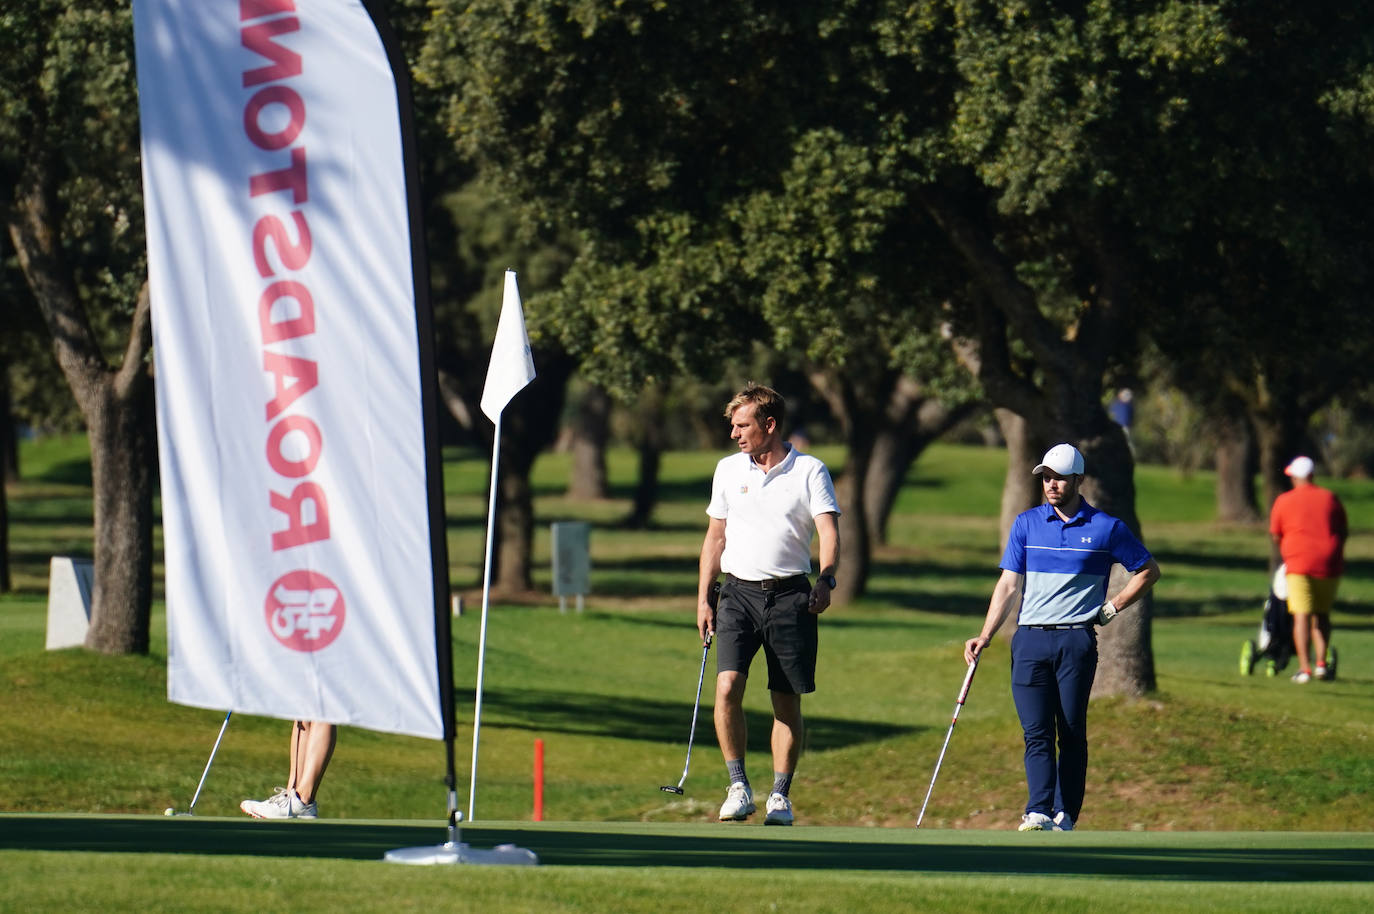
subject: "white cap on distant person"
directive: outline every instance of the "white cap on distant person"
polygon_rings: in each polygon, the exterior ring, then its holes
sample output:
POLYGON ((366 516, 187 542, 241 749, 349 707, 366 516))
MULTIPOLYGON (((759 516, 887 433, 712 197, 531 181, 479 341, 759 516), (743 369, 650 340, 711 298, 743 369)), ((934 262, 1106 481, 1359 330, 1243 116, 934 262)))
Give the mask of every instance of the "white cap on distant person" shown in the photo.
POLYGON ((1311 478, 1315 469, 1314 461, 1310 458, 1306 456, 1297 456, 1285 469, 1285 474, 1291 477, 1307 479, 1311 478))
POLYGON ((1080 452, 1070 444, 1062 443, 1053 447, 1045 453, 1041 463, 1032 470, 1032 475, 1039 475, 1047 469, 1061 476, 1084 475, 1084 459, 1080 452))

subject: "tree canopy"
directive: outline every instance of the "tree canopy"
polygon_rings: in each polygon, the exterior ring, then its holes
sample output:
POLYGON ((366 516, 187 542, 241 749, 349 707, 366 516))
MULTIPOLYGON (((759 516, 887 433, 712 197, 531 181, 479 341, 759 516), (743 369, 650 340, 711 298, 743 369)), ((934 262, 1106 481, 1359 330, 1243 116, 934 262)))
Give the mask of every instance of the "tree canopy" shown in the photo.
POLYGON ((91 440, 95 527, 95 569, 87 647, 109 652, 147 651, 151 610, 154 447, 152 378, 147 361, 151 344, 138 153, 139 145, 131 11, 127 4, 103 0, 63 3, 35 0, 0 13, 0 214, 15 258, 46 325, 58 364, 80 410, 91 440))
MULTIPOLYGON (((1301 294, 1363 305, 1363 273, 1349 270, 1364 241, 1349 206, 1327 207, 1362 187, 1369 167, 1351 160, 1366 131, 1371 27, 1361 12, 1336 14, 1283 0, 1254 4, 1105 0, 1084 4, 969 0, 705 3, 686 7, 647 0, 440 0, 423 60, 430 80, 452 87, 446 122, 458 149, 535 220, 561 221, 582 233, 587 245, 547 318, 593 374, 624 390, 665 371, 709 372, 751 340, 794 351, 859 389, 886 370, 929 376, 935 331, 946 329, 991 402, 1025 417, 1037 443, 1072 440, 1086 452, 1091 499, 1136 526, 1131 451, 1103 409, 1104 378, 1132 359, 1147 335, 1180 364, 1217 365, 1254 386, 1258 347, 1228 362, 1208 347, 1258 316, 1266 329, 1285 324, 1301 294)), ((1147 612, 1109 631, 1137 659, 1124 690, 1150 686, 1147 612)))

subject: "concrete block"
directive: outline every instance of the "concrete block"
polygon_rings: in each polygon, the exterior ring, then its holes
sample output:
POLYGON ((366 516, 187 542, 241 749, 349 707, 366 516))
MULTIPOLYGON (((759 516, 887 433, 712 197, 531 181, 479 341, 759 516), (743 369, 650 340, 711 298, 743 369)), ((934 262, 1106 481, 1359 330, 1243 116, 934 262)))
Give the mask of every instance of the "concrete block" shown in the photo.
POLYGON ((93 576, 93 560, 66 556, 53 556, 50 563, 50 580, 47 621, 46 648, 50 650, 81 646, 87 633, 91 608, 93 576))

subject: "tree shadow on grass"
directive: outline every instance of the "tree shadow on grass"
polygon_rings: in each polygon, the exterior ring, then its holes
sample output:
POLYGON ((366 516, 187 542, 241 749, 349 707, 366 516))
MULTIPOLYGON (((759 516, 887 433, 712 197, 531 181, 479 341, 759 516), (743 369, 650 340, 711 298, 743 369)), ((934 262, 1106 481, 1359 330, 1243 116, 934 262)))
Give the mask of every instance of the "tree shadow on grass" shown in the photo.
POLYGON ((1191 551, 1179 551, 1168 549, 1150 548, 1150 552, 1163 569, 1173 566, 1186 566, 1211 570, 1242 571, 1249 572, 1254 574, 1259 587, 1264 587, 1269 573, 1268 561, 1265 557, 1228 554, 1210 554, 1191 551))
MULTIPOLYGON (((618 825, 577 827, 468 824, 461 828, 460 840, 477 849, 510 843, 533 851, 543 865, 590 867, 722 867, 739 869, 926 872, 952 874, 1054 876, 1251 883, 1255 881, 1366 884, 1374 880, 1368 840, 1342 834, 1298 847, 1257 847, 1254 834, 1245 833, 1205 843, 1167 835, 1144 842, 1110 833, 1093 835, 1090 843, 1059 836, 964 832, 948 837, 934 831, 806 828, 791 830, 722 826, 706 833, 697 825, 671 829, 618 825)), ((183 854, 381 860, 389 849, 441 844, 449 833, 441 824, 381 822, 275 821, 147 816, 51 816, 5 815, 0 816, 0 849, 40 851, 183 854)))
POLYGON ((592 569, 594 592, 606 596, 630 597, 653 596, 695 596, 698 577, 697 560, 668 557, 625 557, 612 560, 597 560, 592 569))
POLYGON ((69 460, 52 464, 42 472, 33 476, 35 480, 48 483, 90 487, 92 483, 92 466, 90 458, 83 458, 69 460))
POLYGON ((920 589, 905 589, 870 587, 866 594, 866 598, 890 604, 900 608, 942 613, 960 616, 985 617, 992 588, 990 584, 986 595, 968 595, 943 591, 928 591, 920 589))
MULTIPOLYGON (((543 733, 554 732, 666 743, 684 742, 691 724, 692 703, 608 695, 558 693, 545 690, 483 690, 483 725, 543 733)), ((812 751, 828 750, 917 732, 923 728, 810 715, 806 717, 806 748, 812 751)), ((772 724, 772 715, 746 709, 746 725, 764 749, 772 724)), ((698 730, 709 729, 712 710, 710 691, 705 691, 699 715, 698 730)), ((458 707, 473 705, 475 690, 454 690, 458 707)))

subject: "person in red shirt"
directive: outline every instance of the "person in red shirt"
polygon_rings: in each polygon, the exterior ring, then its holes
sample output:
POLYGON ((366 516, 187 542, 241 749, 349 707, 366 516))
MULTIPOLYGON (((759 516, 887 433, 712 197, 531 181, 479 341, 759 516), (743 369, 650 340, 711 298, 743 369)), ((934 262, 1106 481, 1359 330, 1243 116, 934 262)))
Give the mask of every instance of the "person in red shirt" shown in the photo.
POLYGON ((1313 678, 1314 673, 1309 661, 1309 642, 1315 659, 1315 677, 1324 680, 1328 673, 1327 660, 1332 628, 1330 616, 1340 576, 1344 570, 1343 548, 1348 532, 1346 513, 1336 494, 1311 482, 1315 468, 1311 458, 1299 455, 1284 470, 1293 481, 1293 488, 1277 497, 1271 510, 1270 531, 1286 566, 1288 591, 1288 608, 1293 617, 1294 645, 1301 669, 1292 677, 1295 682, 1304 683, 1313 678))

